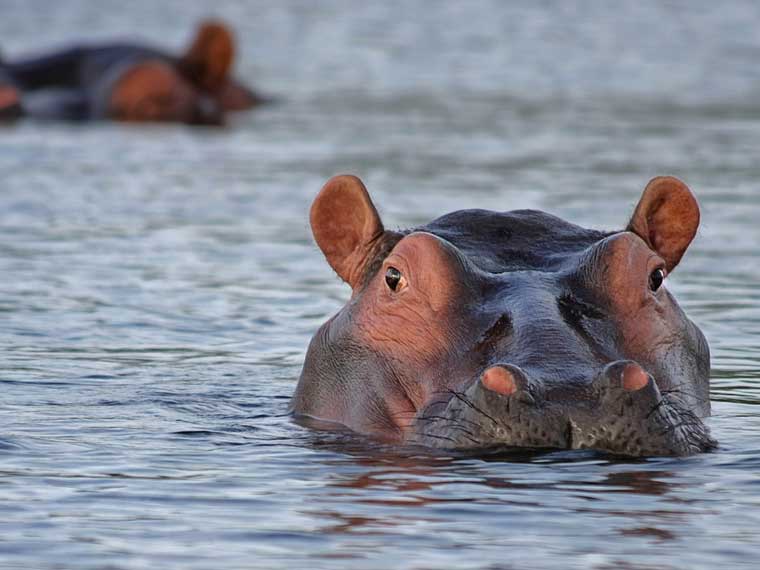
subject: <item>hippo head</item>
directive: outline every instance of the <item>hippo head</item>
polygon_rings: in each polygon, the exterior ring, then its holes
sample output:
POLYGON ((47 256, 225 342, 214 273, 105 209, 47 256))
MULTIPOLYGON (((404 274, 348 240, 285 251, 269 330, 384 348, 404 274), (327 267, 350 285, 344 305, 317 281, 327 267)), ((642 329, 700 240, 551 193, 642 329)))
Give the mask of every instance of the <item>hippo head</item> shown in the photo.
POLYGON ((187 81, 172 65, 160 60, 147 60, 136 63, 128 62, 123 66, 117 67, 103 79, 96 90, 95 101, 95 116, 127 122, 174 122, 204 125, 219 125, 223 123, 223 113, 217 102, 204 94, 187 81))
POLYGON ((392 441, 452 449, 484 449, 516 446, 538 448, 591 448, 624 455, 687 455, 715 446, 700 418, 709 415, 709 348, 700 330, 689 320, 665 285, 696 233, 700 215, 695 197, 683 183, 672 177, 655 178, 647 186, 625 230, 605 232, 582 228, 540 211, 458 210, 410 231, 386 231, 363 184, 356 177, 339 176, 327 182, 312 206, 311 223, 315 238, 333 269, 354 290, 348 303, 317 332, 310 345, 292 407, 297 417, 342 425, 359 432, 392 441))

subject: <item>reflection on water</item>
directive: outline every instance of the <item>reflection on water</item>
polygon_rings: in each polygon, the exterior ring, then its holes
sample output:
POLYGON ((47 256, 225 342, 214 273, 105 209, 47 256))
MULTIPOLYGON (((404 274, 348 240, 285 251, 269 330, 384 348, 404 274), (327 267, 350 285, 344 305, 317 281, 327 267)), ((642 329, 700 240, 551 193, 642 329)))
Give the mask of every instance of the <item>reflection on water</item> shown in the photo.
MULTIPOLYGON (((394 2, 362 6, 334 3, 219 1, 215 8, 240 29, 241 74, 282 102, 239 119, 226 133, 175 127, 135 128, 101 125, 91 128, 25 123, 0 130, 0 345, 0 568, 410 568, 674 568, 755 567, 760 528, 760 359, 759 226, 760 82, 757 4, 692 2, 569 5, 557 2, 394 2), (483 457, 451 456, 390 448, 352 436, 315 432, 291 422, 286 410, 310 335, 349 295, 312 245, 307 222, 309 202, 328 176, 345 170, 363 177, 390 227, 415 225, 458 208, 542 208, 581 224, 603 228, 622 227, 649 177, 670 172, 686 180, 701 200, 704 224, 669 286, 709 338, 713 355, 713 434, 722 444, 715 453, 684 459, 621 460, 592 453, 520 452, 483 457)), ((205 3, 139 1, 107 12, 85 0, 58 3, 9 1, 0 20, 0 48, 9 55, 39 48, 44 42, 139 33, 167 45, 180 46, 197 18, 209 12, 205 3)))

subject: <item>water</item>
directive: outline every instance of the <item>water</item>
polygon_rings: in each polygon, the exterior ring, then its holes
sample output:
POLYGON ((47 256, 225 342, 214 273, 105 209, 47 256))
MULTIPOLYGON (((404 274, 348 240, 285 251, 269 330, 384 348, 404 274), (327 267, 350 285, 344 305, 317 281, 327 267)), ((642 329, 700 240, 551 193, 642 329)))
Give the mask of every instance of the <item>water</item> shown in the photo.
MULTIPOLYGON (((584 3, 582 7, 563 2, 379 3, 217 0, 214 11, 237 25, 243 56, 240 72, 282 103, 236 119, 228 131, 26 124, 0 130, 0 568, 77 569, 203 568, 422 569, 754 567, 760 548, 760 258, 759 191, 760 119, 760 10, 755 3, 668 2, 584 3), (587 452, 462 459, 406 454, 360 439, 313 432, 292 423, 286 412, 311 333, 349 296, 311 241, 307 220, 308 204, 327 177, 346 170, 365 179, 389 227, 407 227, 460 207, 540 208, 593 228, 622 228, 649 177, 670 172, 686 180, 701 200, 704 221, 697 239, 668 285, 705 332, 713 349, 711 429, 721 445, 717 452, 685 459, 616 460, 587 452)), ((0 41, 6 57, 72 39, 139 34, 158 43, 181 46, 206 4, 181 1, 120 3, 1 0, 0 41)))

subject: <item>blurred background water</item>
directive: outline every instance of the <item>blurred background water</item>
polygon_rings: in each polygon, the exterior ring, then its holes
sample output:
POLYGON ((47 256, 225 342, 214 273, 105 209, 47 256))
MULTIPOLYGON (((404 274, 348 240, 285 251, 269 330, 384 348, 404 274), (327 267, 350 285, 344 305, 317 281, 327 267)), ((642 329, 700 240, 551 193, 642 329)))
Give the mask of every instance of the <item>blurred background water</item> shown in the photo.
POLYGON ((753 2, 453 2, 391 1, 380 3, 230 0, 203 2, 0 0, 0 47, 7 58, 81 40, 134 37, 179 50, 199 18, 219 15, 236 27, 240 48, 239 75, 281 103, 236 117, 228 130, 22 123, 0 131, 0 569, 279 568, 331 569, 676 568, 755 567, 760 545, 760 255, 760 162, 760 4, 753 2), (648 179, 672 173, 689 183, 703 206, 701 233, 668 285, 705 332, 713 348, 713 433, 722 444, 715 453, 684 459, 615 460, 590 453, 526 454, 494 461, 404 454, 363 440, 312 432, 293 424, 285 412, 312 332, 349 297, 312 242, 306 218, 310 201, 326 179, 337 172, 355 172, 365 180, 389 227, 406 227, 458 208, 541 208, 586 226, 622 228, 648 179))

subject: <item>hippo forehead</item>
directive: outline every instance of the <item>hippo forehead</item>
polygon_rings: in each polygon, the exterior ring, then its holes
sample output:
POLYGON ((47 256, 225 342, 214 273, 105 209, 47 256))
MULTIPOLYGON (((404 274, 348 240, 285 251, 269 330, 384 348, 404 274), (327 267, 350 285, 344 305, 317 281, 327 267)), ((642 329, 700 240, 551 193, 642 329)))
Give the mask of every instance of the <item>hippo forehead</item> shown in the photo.
POLYGON ((548 271, 557 270, 565 262, 611 234, 581 227, 544 212, 533 210, 518 210, 506 212, 497 212, 480 209, 470 209, 452 212, 414 230, 428 232, 449 242, 481 270, 492 273, 527 270, 548 271))

